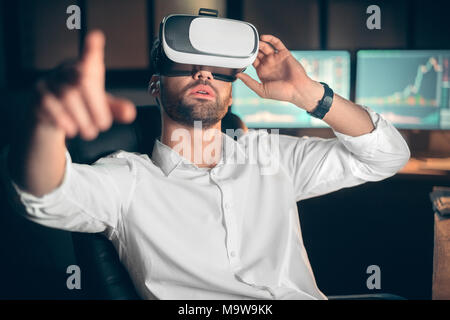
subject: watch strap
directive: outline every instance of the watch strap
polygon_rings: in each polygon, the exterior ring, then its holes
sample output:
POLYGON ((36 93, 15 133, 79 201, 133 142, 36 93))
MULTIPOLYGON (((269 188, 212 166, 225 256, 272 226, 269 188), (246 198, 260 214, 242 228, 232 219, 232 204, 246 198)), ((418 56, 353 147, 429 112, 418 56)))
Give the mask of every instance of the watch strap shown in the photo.
POLYGON ((333 101, 334 92, 333 91, 326 83, 322 82, 320 82, 323 86, 325 90, 324 89, 324 94, 322 98, 319 102, 316 108, 311 112, 306 112, 310 115, 316 118, 323 119, 323 118, 328 111, 329 111, 333 101))

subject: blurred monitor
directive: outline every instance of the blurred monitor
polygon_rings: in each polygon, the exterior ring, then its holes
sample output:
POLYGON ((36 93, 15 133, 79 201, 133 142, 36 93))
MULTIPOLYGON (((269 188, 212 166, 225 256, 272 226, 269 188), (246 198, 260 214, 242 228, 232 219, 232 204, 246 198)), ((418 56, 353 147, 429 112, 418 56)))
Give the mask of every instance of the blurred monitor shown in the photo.
MULTIPOLYGON (((232 112, 240 116, 249 128, 298 128, 329 127, 323 120, 317 119, 307 114, 306 111, 290 103, 281 101, 261 98, 249 88, 240 80, 236 80, 233 84, 233 97, 232 112)), ((297 51, 291 50, 292 55, 301 63, 310 77, 315 80, 325 82, 337 93, 345 98, 349 99, 350 89, 350 54, 346 51, 297 51)), ((253 66, 249 66, 245 72, 256 80, 260 81, 253 66)))
POLYGON ((403 129, 450 129, 449 65, 450 51, 432 50, 359 50, 357 56, 356 103, 370 107, 373 110, 381 114, 398 128, 403 129))

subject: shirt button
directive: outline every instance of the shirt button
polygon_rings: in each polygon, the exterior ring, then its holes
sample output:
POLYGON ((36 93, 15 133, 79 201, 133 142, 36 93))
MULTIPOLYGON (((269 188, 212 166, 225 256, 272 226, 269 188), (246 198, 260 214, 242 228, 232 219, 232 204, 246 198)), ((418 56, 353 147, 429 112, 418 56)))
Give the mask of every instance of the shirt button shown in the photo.
POLYGON ((230 255, 233 259, 236 255, 235 251, 231 251, 230 254, 230 255))
POLYGON ((231 208, 231 205, 229 203, 225 203, 225 209, 227 209, 227 210, 231 208))

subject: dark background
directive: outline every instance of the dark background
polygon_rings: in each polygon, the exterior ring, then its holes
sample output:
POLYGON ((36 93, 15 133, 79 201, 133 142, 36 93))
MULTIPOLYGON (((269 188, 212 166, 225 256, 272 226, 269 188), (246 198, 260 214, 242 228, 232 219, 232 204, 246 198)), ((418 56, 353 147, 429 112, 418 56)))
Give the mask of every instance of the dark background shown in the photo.
MULTIPOLYGON (((268 33, 279 37, 290 50, 350 50, 352 60, 351 99, 354 100, 356 51, 360 49, 450 49, 449 1, 397 0, 372 1, 358 0, 280 0, 276 1, 250 0, 241 1, 221 0, 209 1, 175 0, 18 0, 20 1, 0 1, 0 149, 8 144, 15 129, 20 129, 20 117, 28 107, 28 91, 33 82, 44 72, 54 67, 64 59, 77 57, 87 31, 98 27, 105 32, 107 41, 105 59, 107 69, 106 86, 110 92, 130 98, 138 105, 151 105, 156 104, 146 90, 149 78, 149 47, 163 16, 170 13, 196 14, 200 7, 219 9, 219 16, 244 20, 255 24, 260 34, 268 33), (73 3, 81 7, 82 30, 67 30, 66 25, 66 8, 73 3), (366 8, 374 3, 381 8, 381 30, 367 30, 366 25, 366 8)), ((433 213, 428 195, 433 185, 450 185, 449 177, 398 175, 381 182, 371 183, 300 202, 299 209, 304 239, 319 287, 326 295, 389 292, 413 299, 431 299, 433 232, 433 213), (366 286, 366 268, 372 264, 380 266, 382 274, 381 290, 368 290, 366 286)), ((43 227, 32 223, 12 213, 6 201, 0 202, 0 299, 40 298, 67 299, 84 297, 82 291, 69 291, 66 287, 66 267, 77 263, 73 251, 70 233, 43 227)), ((410 146, 413 155, 431 155, 450 156, 450 131, 400 130, 410 146)), ((281 131, 286 134, 334 137, 330 128, 314 129, 293 129, 281 131)))

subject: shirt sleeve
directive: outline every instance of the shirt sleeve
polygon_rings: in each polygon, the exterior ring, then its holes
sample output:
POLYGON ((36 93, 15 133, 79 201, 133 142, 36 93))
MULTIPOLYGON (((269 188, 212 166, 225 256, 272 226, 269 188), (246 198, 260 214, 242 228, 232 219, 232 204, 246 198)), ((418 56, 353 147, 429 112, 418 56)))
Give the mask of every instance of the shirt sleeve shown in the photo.
POLYGON ((135 169, 131 161, 123 156, 123 152, 118 152, 100 159, 92 165, 74 164, 69 153, 66 149, 66 163, 63 181, 56 189, 41 197, 37 197, 21 189, 14 181, 10 180, 12 186, 25 210, 19 210, 27 219, 46 226, 70 231, 87 232, 112 232, 116 229, 123 210, 127 210, 135 181, 135 169))
POLYGON ((372 132, 355 137, 343 134, 332 129, 337 138, 326 139, 317 137, 300 137, 280 136, 280 158, 281 164, 286 170, 292 180, 297 201, 329 193, 347 187, 355 186, 368 181, 379 181, 394 175, 407 163, 410 157, 410 150, 405 140, 394 126, 380 115, 367 107, 363 106, 370 116, 375 128, 372 132))

